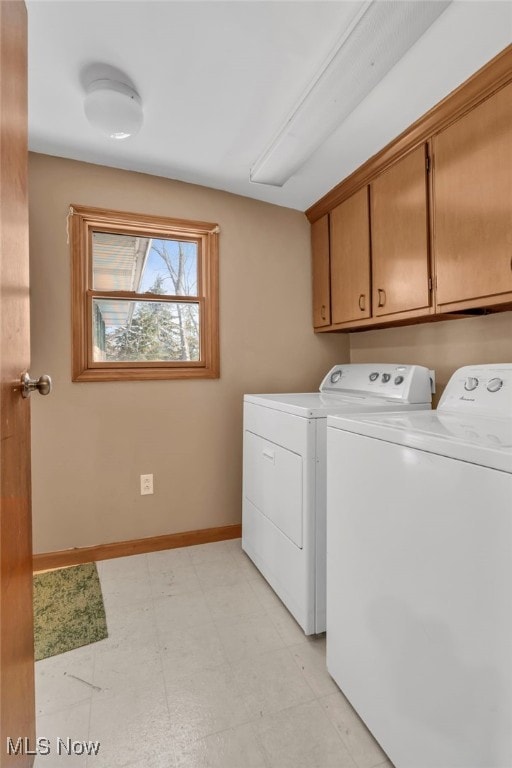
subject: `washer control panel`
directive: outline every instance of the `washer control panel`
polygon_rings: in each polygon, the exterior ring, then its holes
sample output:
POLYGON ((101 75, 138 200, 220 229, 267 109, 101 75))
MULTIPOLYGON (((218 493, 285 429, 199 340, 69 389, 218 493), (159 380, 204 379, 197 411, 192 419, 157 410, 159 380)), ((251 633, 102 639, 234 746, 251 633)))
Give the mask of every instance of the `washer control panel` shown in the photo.
POLYGON ((438 406, 438 410, 459 411, 478 413, 493 416, 512 418, 512 364, 504 364, 467 366, 459 369, 453 374, 445 389, 438 406))
POLYGON ((378 397, 389 400, 411 403, 430 403, 435 377, 434 372, 421 366, 409 365, 377 364, 343 364, 335 366, 325 377, 320 386, 320 391, 332 393, 373 397, 378 397))

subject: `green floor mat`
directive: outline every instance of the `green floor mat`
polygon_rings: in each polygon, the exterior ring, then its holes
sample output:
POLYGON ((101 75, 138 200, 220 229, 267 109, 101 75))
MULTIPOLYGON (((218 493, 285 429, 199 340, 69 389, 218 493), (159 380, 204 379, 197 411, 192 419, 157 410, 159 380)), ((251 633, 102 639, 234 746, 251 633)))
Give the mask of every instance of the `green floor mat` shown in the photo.
POLYGON ((81 565, 35 574, 33 578, 34 590, 34 627, 35 659, 38 660, 59 654, 87 644, 93 643, 107 637, 107 629, 105 612, 99 579, 95 563, 88 563, 81 565))

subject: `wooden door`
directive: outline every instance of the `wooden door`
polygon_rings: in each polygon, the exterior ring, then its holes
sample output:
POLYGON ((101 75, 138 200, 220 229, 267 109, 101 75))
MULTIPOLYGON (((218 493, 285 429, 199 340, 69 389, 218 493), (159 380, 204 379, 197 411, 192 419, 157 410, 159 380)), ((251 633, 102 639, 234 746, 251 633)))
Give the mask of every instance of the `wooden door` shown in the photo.
POLYGON ((439 134, 434 139, 434 246, 437 280, 437 304, 441 305, 494 296, 510 301, 512 287, 512 83, 503 88, 439 134))
POLYGON ((8 754, 7 741, 9 737, 16 743, 18 737, 27 738, 30 749, 34 749, 35 728, 32 593, 32 555, 30 489, 30 401, 21 397, 20 376, 29 366, 29 293, 27 183, 27 80, 26 9, 22 0, 4 0, 0 5, 0 98, 1 120, 0 147, 0 422, 0 612, 0 764, 1 768, 30 766, 34 758, 21 749, 17 755, 8 754))
POLYGON ((368 188, 364 187, 339 205, 331 213, 331 281, 332 323, 348 322, 371 317, 370 270, 370 234, 368 188))
POLYGON ((409 153, 376 178, 371 184, 371 222, 373 289, 373 316, 383 316, 428 309, 431 302, 431 288, 429 259, 428 220, 427 152, 425 144, 409 153))
POLYGON ((330 292, 329 265, 330 261, 329 250, 329 217, 327 213, 311 225, 312 257, 313 291, 313 324, 315 328, 329 325, 331 321, 330 292))

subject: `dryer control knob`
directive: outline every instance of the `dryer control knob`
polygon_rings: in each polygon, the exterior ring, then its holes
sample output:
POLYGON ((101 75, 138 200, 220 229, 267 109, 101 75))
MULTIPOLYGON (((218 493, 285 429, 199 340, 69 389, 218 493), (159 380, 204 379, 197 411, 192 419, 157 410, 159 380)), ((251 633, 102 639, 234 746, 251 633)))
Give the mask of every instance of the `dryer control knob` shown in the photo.
POLYGON ((404 382, 404 377, 400 375, 395 377, 394 382, 395 385, 399 385, 404 382))
POLYGON ((479 382, 478 378, 470 376, 465 380, 464 387, 466 391, 472 391, 476 389, 479 383, 479 382))
POLYGON ((391 376, 389 373, 383 373, 382 376, 382 380, 385 384, 386 383, 390 380, 391 376))
POLYGON ((498 391, 502 388, 503 384, 503 380, 499 378, 493 378, 488 382, 487 386, 487 390, 492 393, 498 391))
POLYGON ((379 375, 379 373, 377 372, 372 372, 369 376, 370 381, 372 381, 372 382, 378 379, 379 375))
POLYGON ((342 371, 340 370, 336 370, 331 374, 330 379, 331 383, 335 384, 339 381, 342 375, 342 371))

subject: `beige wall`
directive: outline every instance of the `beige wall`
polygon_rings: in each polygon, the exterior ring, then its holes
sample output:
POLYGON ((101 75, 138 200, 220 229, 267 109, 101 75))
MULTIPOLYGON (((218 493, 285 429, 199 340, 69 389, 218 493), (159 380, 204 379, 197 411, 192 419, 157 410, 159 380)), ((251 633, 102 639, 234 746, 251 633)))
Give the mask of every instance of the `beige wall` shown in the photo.
POLYGON ((421 364, 436 370, 437 390, 434 402, 436 404, 443 389, 453 372, 459 367, 471 364, 512 362, 512 311, 490 315, 386 329, 367 331, 360 333, 351 334, 350 341, 351 362, 389 362, 421 364))
POLYGON ((154 177, 40 155, 30 155, 30 197, 32 374, 51 373, 55 389, 49 398, 32 397, 34 550, 42 552, 231 524, 240 521, 242 402, 243 392, 314 390, 327 369, 338 361, 383 362, 419 363, 436 369, 439 395, 453 371, 464 364, 512 361, 512 312, 352 334, 313 335, 311 324, 309 224, 301 213, 217 191, 154 177), (70 261, 66 235, 66 214, 71 203, 217 222, 220 226, 221 379, 212 381, 127 382, 123 383, 71 383, 70 261), (155 495, 140 497, 139 474, 154 473, 155 495))
POLYGON ((214 190, 155 177, 41 155, 30 155, 30 197, 32 374, 50 373, 55 387, 49 398, 32 397, 34 551, 42 552, 231 524, 241 521, 241 488, 242 393, 246 392, 313 390, 330 365, 348 360, 348 337, 337 335, 316 337, 312 331, 309 226, 302 213, 214 190), (212 381, 131 382, 121 383, 71 383, 70 260, 66 237, 66 217, 70 203, 216 222, 220 224, 220 315, 221 379, 212 381), (154 473, 155 495, 140 497, 139 474, 154 473))

